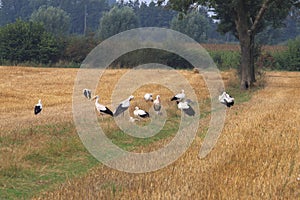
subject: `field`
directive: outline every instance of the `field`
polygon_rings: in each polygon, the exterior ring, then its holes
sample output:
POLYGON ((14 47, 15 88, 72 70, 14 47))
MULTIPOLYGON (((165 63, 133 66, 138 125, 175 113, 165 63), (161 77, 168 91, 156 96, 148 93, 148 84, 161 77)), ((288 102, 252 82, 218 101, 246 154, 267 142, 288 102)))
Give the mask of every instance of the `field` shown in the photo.
MULTIPOLYGON (((238 91, 232 81, 235 77, 233 71, 222 72, 222 76, 228 90, 236 99, 236 103, 232 108, 227 109, 225 126, 213 151, 203 159, 197 158, 210 119, 209 104, 207 100, 209 95, 204 82, 199 75, 190 71, 178 71, 187 79, 196 92, 200 106, 200 125, 195 139, 190 148, 174 163, 157 171, 140 174, 125 173, 107 167, 99 162, 90 155, 80 141, 72 120, 72 95, 77 69, 60 69, 17 67, 0 67, 0 161, 0 199, 164 199, 300 199, 300 100, 300 72, 266 72, 266 86, 262 89, 244 92, 238 91), (38 99, 42 99, 44 109, 40 115, 33 115, 33 106, 37 103, 38 99)), ((134 94, 137 98, 149 90, 160 91, 165 106, 173 113, 163 133, 149 140, 139 140, 121 135, 115 125, 109 126, 112 121, 107 117, 99 120, 108 132, 108 137, 123 148, 130 151, 145 152, 160 148, 169 141, 179 119, 180 114, 169 100, 172 93, 167 89, 158 85, 149 85, 138 89, 134 94)), ((114 86, 126 70, 107 70, 96 92, 102 94, 101 103, 110 106, 110 96, 114 86)), ((150 105, 137 101, 132 101, 132 106, 142 103, 143 108, 150 105)))

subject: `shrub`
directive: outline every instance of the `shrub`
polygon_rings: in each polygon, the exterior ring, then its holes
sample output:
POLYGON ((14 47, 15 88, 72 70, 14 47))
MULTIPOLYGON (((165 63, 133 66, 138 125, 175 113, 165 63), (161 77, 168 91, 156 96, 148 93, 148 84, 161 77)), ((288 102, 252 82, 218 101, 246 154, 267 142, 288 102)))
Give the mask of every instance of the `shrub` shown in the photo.
POLYGON ((300 71, 300 37, 297 37, 296 39, 288 41, 288 49, 285 51, 281 52, 277 52, 273 54, 274 57, 276 61, 277 69, 293 71, 300 71))
POLYGON ((209 53, 212 58, 219 69, 229 69, 234 68, 236 69, 240 64, 240 53, 237 51, 210 51, 209 53))
POLYGON ((18 19, 15 23, 9 24, 0 28, 0 61, 8 61, 12 64, 16 64, 26 62, 37 62, 46 64, 51 63, 58 61, 61 55, 61 47, 59 42, 54 36, 49 33, 47 33, 42 25, 37 23, 31 22, 26 22, 18 19))
POLYGON ((66 41, 66 45, 65 50, 63 54, 64 61, 70 62, 73 63, 81 63, 86 57, 90 52, 91 50, 97 46, 97 41, 94 37, 94 35, 90 35, 86 37, 82 36, 75 36, 71 37, 66 41))

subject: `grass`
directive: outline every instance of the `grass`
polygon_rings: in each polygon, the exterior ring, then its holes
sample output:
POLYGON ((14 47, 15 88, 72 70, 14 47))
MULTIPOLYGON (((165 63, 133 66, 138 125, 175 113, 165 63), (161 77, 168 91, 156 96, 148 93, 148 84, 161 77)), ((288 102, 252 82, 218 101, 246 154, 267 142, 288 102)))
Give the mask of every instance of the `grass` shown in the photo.
MULTIPOLYGON (((214 149, 205 159, 199 160, 197 156, 207 130, 210 118, 210 107, 209 94, 204 81, 191 71, 180 70, 179 72, 188 79, 195 91, 200 105, 200 124, 196 139, 186 153, 171 165, 155 172, 140 174, 132 174, 116 171, 101 164, 90 155, 82 144, 71 121, 72 115, 71 100, 73 82, 77 69, 4 68, 0 68, 0 84, 2 88, 0 98, 0 131, 0 153, 1 157, 0 174, 0 199, 83 199, 170 199, 176 197, 184 199, 222 199, 226 198, 239 199, 272 199, 276 198, 287 199, 298 199, 299 193, 297 189, 300 183, 295 181, 300 172, 299 127, 299 105, 296 97, 300 95, 297 86, 299 73, 267 72, 267 87, 256 90, 241 92, 233 81, 233 71, 222 72, 227 91, 235 98, 236 104, 227 111, 227 117, 223 131, 214 149), (32 107, 40 97, 44 102, 44 109, 41 115, 33 116, 32 107), (288 97, 291 106, 286 107, 285 102, 288 97)), ((137 97, 148 91, 161 91, 162 100, 171 115, 162 130, 154 136, 146 139, 140 139, 126 135, 110 122, 110 118, 99 119, 99 123, 105 127, 107 136, 116 144, 125 150, 137 152, 158 149, 170 140, 177 129, 180 115, 176 110, 173 102, 169 102, 169 96, 173 94, 167 89, 157 84, 138 88, 133 94, 137 97)), ((103 78, 103 83, 98 86, 96 93, 102 91, 101 104, 112 105, 109 97, 118 79, 125 74, 128 70, 108 70, 103 78)), ((147 110, 151 105, 137 99, 132 102, 132 107, 138 105, 147 110)), ((142 126, 149 122, 142 122, 138 124, 142 126)))
POLYGON ((14 160, 5 163, 5 166, 1 166, 0 171, 0 180, 1 184, 0 189, 0 199, 10 199, 29 198, 41 191, 46 189, 48 190, 55 187, 56 184, 61 183, 72 177, 84 174, 92 167, 98 164, 98 163, 86 150, 76 134, 74 125, 70 123, 63 123, 59 124, 48 124, 22 129, 6 136, 1 136, 1 148, 10 148, 14 151, 16 149, 27 149, 27 145, 33 140, 40 140, 41 143, 45 142, 45 143, 24 151, 17 154, 4 155, 3 161, 14 160))

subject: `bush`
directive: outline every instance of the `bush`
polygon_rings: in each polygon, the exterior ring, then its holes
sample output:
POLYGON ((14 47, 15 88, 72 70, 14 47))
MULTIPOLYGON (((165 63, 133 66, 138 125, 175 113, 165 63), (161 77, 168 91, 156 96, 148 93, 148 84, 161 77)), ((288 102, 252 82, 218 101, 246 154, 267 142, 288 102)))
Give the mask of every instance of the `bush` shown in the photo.
POLYGON ((152 63, 158 63, 169 66, 176 69, 193 69, 194 67, 187 61, 182 57, 174 53, 169 52, 164 50, 148 48, 144 48, 146 49, 140 49, 126 53, 115 60, 114 61, 110 66, 110 67, 115 68, 129 68, 138 66, 143 64, 152 63))
POLYGON ((11 64, 15 64, 27 62, 31 62, 44 63, 44 64, 56 62, 58 61, 61 55, 61 47, 59 42, 54 36, 49 33, 47 33, 42 25, 37 23, 31 22, 26 22, 18 19, 15 23, 9 24, 0 28, 0 61, 7 61, 11 63, 11 64))
POLYGON ((86 57, 90 52, 91 50, 97 46, 97 40, 95 39, 93 34, 90 35, 86 37, 82 36, 74 36, 69 38, 65 43, 66 43, 65 50, 63 54, 64 61, 70 62, 73 63, 81 63, 86 57))
POLYGON ((300 71, 300 37, 297 37, 296 39, 288 41, 288 48, 286 51, 274 53, 273 56, 274 57, 276 61, 277 69, 292 71, 300 71))
POLYGON ((261 70, 267 69, 271 70, 275 69, 276 65, 276 61, 274 57, 269 52, 265 52, 261 54, 258 58, 255 64, 256 65, 256 69, 261 70))
POLYGON ((237 51, 210 51, 209 53, 213 60, 217 66, 218 68, 223 70, 226 69, 230 69, 232 68, 237 69, 237 68, 240 64, 240 53, 237 51))

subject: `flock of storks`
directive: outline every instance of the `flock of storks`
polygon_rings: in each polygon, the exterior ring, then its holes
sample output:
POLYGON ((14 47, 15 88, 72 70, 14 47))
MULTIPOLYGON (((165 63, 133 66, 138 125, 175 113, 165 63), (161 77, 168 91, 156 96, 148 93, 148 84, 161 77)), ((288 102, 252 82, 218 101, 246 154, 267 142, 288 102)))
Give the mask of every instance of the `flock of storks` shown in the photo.
MULTIPOLYGON (((99 114, 104 115, 104 114, 109 115, 113 117, 116 117, 125 112, 130 106, 130 102, 135 96, 130 96, 119 104, 115 111, 113 112, 107 107, 99 103, 99 96, 97 95, 92 98, 92 91, 89 89, 83 89, 83 94, 87 99, 91 100, 95 100, 95 107, 99 114)), ((176 101, 178 109, 179 109, 189 116, 194 116, 195 112, 191 105, 192 101, 189 99, 185 99, 186 96, 183 89, 182 91, 174 96, 169 100, 176 101)), ((155 100, 153 100, 153 95, 150 93, 146 93, 144 96, 145 101, 149 101, 153 102, 153 108, 157 115, 161 115, 161 109, 162 107, 160 95, 157 95, 155 100)), ((136 118, 130 117, 129 122, 133 122, 142 118, 149 118, 150 116, 148 112, 139 108, 140 107, 135 107, 133 114, 136 118)), ((219 97, 219 102, 229 107, 234 106, 234 98, 224 91, 219 97)), ((39 114, 42 110, 42 103, 40 99, 34 108, 34 113, 35 115, 39 114)))

